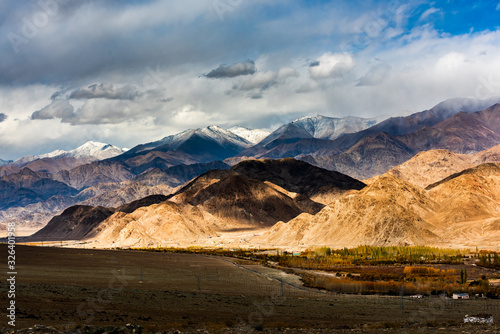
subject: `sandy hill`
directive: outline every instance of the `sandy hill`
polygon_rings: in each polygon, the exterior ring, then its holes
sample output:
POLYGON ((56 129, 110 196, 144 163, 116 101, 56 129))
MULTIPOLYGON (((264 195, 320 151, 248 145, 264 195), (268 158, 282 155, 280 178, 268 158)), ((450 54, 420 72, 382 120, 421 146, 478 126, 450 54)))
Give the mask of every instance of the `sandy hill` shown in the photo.
POLYGON ((468 156, 463 154, 456 154, 448 150, 440 149, 436 150, 432 150, 419 153, 411 159, 387 171, 387 174, 393 175, 401 179, 423 188, 432 183, 440 180, 448 176, 464 169, 472 167, 472 164, 468 156))
POLYGON ((85 238, 90 231, 100 223, 114 213, 114 210, 107 208, 101 207, 83 206, 79 205, 77 206, 73 206, 67 209, 62 214, 52 218, 48 225, 30 237, 29 240, 33 241, 56 240, 77 240, 85 238))
POLYGON ((90 233, 105 220, 117 212, 124 214, 134 211, 142 207, 151 205, 165 201, 168 197, 160 195, 153 195, 121 206, 116 209, 99 206, 77 205, 70 207, 65 210, 59 215, 52 218, 46 226, 36 233, 29 237, 29 241, 52 240, 78 240, 87 238, 95 233, 90 233))
MULTIPOLYGON (((416 155, 411 159, 391 169, 387 173, 395 176, 420 187, 424 188, 431 184, 439 181, 451 175, 472 167, 489 162, 500 162, 500 144, 489 149, 472 154, 457 154, 448 150, 440 149, 421 152, 416 155)), ((370 183, 371 179, 366 181, 370 183)))
MULTIPOLYGON (((243 162, 228 170, 211 170, 194 179, 171 196, 155 195, 112 209, 88 206, 73 207, 54 217, 48 225, 33 237, 44 240, 81 239, 97 241, 100 247, 127 246, 177 245, 181 246, 225 242, 228 234, 235 233, 245 245, 269 247, 275 246, 304 247, 327 245, 331 247, 352 247, 360 245, 430 245, 448 247, 471 247, 500 248, 500 163, 488 163, 463 170, 432 184, 425 189, 389 173, 371 179, 368 186, 340 175, 328 173, 292 159, 283 159, 271 162, 256 160, 243 162), (326 206, 314 201, 304 194, 316 194, 326 187, 333 187, 333 180, 341 180, 339 187, 352 184, 360 189, 345 187, 341 194, 326 206)), ((413 165, 415 169, 428 168, 426 174, 436 169, 454 170, 453 161, 461 161, 465 165, 495 156, 497 148, 470 155, 458 155, 442 150, 435 150, 418 156, 400 170, 402 175, 410 175, 409 170, 413 165), (428 164, 417 164, 430 156, 428 164)))
MULTIPOLYGON (((315 215, 302 214, 287 223, 279 222, 263 235, 253 241, 269 245, 288 246, 325 245, 336 247, 350 247, 362 244, 377 245, 389 245, 420 244, 450 247, 473 247, 478 246, 491 249, 500 249, 500 163, 488 163, 461 171, 431 185, 425 190, 389 173, 371 179, 369 185, 360 191, 343 197, 331 203, 315 215)), ((452 167, 451 162, 458 158, 449 152, 439 150, 426 154, 430 156, 437 156, 442 164, 452 167)), ((464 157, 471 161, 492 154, 491 150, 464 157)))
POLYGON ((304 212, 317 213, 323 206, 302 195, 291 193, 279 187, 243 176, 231 171, 222 171, 217 170, 208 172, 197 178, 168 200, 158 204, 142 207, 128 214, 120 212, 114 214, 95 227, 88 237, 98 241, 101 245, 144 246, 168 242, 174 242, 191 244, 210 237, 217 237, 220 232, 254 229, 271 226, 278 221, 287 221, 304 212))
POLYGON ((125 247, 132 246, 151 246, 174 241, 180 245, 194 243, 198 240, 216 236, 218 231, 225 226, 219 224, 219 220, 205 211, 191 205, 179 204, 169 201, 137 209, 133 212, 128 214, 120 212, 114 214, 94 228, 92 232, 87 236, 104 247, 117 246, 125 247))
POLYGON ((215 171, 207 173, 193 182, 181 193, 175 196, 171 200, 178 203, 185 203, 200 207, 223 220, 232 220, 236 223, 243 223, 253 226, 270 226, 281 220, 288 221, 303 212, 316 213, 324 206, 310 200, 304 196, 296 196, 290 197, 288 192, 284 193, 264 182, 246 177, 231 171, 215 171), (210 179, 212 174, 221 179, 210 179))
POLYGON ((430 196, 440 205, 440 209, 436 218, 447 225, 451 225, 456 222, 491 218, 500 214, 500 210, 498 208, 500 204, 500 164, 489 163, 472 168, 453 175, 428 187, 430 196))
POLYGON ((455 174, 428 187, 428 194, 439 205, 439 209, 433 217, 429 217, 429 221, 436 226, 436 232, 451 244, 458 243, 463 245, 499 248, 500 232, 500 164, 487 163, 455 174))
POLYGON ((344 174, 335 171, 331 171, 317 167, 305 162, 291 158, 285 158, 276 160, 248 160, 241 162, 232 168, 231 170, 245 176, 262 181, 267 181, 279 186, 289 191, 301 194, 307 196, 316 201, 326 204, 345 192, 351 190, 359 190, 365 187, 364 183, 344 174))
POLYGON ((384 176, 357 193, 345 196, 331 203, 315 215, 303 214, 287 223, 281 222, 277 224, 257 240, 269 245, 328 245, 334 247, 350 247, 362 244, 373 245, 423 245, 438 240, 437 236, 432 233, 433 226, 426 222, 418 213, 427 214, 436 206, 423 190, 392 176, 384 176))
MULTIPOLYGON (((120 207, 99 222, 93 218, 94 225, 91 233, 85 230, 85 237, 92 237, 103 242, 113 243, 118 232, 122 244, 141 244, 147 240, 158 240, 172 237, 172 233, 183 240, 212 235, 217 232, 241 229, 258 229, 271 226, 280 221, 288 221, 303 213, 315 214, 325 206, 313 201, 305 195, 291 191, 273 183, 248 177, 233 170, 212 170, 201 175, 190 182, 172 196, 167 197, 161 196, 152 197, 120 207)), ((299 190, 315 192, 326 185, 329 190, 335 180, 341 189, 348 189, 350 183, 357 187, 365 186, 360 182, 336 172, 325 171, 302 162, 297 162, 292 159, 286 159, 282 161, 272 162, 276 173, 281 172, 281 180, 294 178, 294 173, 301 172, 294 169, 296 165, 311 171, 308 182, 298 177, 286 187, 292 189, 294 185, 299 190), (325 178, 323 183, 313 178, 325 178)), ((67 220, 78 220, 67 212, 55 218, 35 237, 48 237, 47 231, 51 231, 56 239, 63 236, 54 232, 61 229, 62 216, 67 220)), ((85 207, 84 211, 93 212, 94 207, 85 207)), ((123 191, 122 187, 107 193, 112 195, 114 191, 123 191)), ((247 170, 239 166, 239 171, 247 170)), ((75 238, 75 231, 70 237, 75 238)))

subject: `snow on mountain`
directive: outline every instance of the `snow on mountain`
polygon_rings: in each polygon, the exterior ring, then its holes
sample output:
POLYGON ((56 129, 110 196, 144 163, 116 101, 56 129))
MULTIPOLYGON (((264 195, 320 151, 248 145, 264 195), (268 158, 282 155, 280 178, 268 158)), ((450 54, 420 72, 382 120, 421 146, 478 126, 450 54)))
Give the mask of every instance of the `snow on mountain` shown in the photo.
POLYGON ((327 117, 319 115, 315 116, 308 116, 300 118, 292 122, 307 131, 313 138, 333 140, 343 134, 358 132, 376 124, 378 122, 374 119, 369 119, 351 116, 340 118, 327 117))
POLYGON ((438 104, 429 110, 431 110, 443 114, 444 118, 450 117, 455 114, 461 111, 468 113, 472 113, 478 111, 483 110, 495 104, 500 103, 500 96, 496 96, 488 99, 480 100, 482 99, 464 98, 454 98, 443 101, 438 104))
POLYGON ((14 164, 18 165, 25 164, 37 160, 47 158, 59 158, 70 157, 78 159, 86 159, 90 161, 95 160, 101 160, 110 158, 122 154, 124 151, 119 148, 112 145, 98 142, 89 141, 77 148, 69 151, 60 150, 56 150, 52 152, 40 155, 26 156, 15 161, 14 164))
POLYGON ((218 126, 209 126, 202 129, 197 130, 199 134, 203 135, 216 141, 220 144, 224 144, 224 141, 228 141, 238 146, 247 147, 251 146, 252 143, 248 140, 228 130, 222 128, 218 126))
POLYGON ((11 160, 6 160, 0 159, 0 166, 14 162, 11 160))
POLYGON ((270 132, 258 129, 251 129, 239 126, 235 126, 227 130, 229 131, 248 141, 253 144, 257 144, 258 143, 270 134, 270 132))
POLYGON ((79 158, 85 158, 90 157, 98 159, 96 160, 101 160, 113 157, 123 153, 123 150, 115 146, 108 144, 97 142, 90 141, 73 150, 68 152, 68 156, 79 158))
POLYGON ((289 123, 283 125, 273 132, 259 143, 261 145, 265 145, 277 139, 283 140, 290 139, 299 139, 312 138, 332 140, 344 134, 357 132, 370 127, 376 124, 378 120, 350 116, 342 118, 325 117, 325 116, 318 115, 316 116, 306 116, 295 120, 289 123))
POLYGON ((168 146, 168 150, 174 150, 178 148, 187 141, 195 137, 200 137, 206 140, 213 141, 222 146, 229 144, 233 144, 239 147, 246 148, 252 146, 251 142, 230 131, 224 129, 218 126, 209 126, 205 128, 191 129, 172 135, 166 137, 161 140, 137 146, 128 151, 129 155, 162 147, 168 146))
POLYGON ((292 122, 283 125, 259 142, 259 146, 264 146, 276 140, 281 140, 279 141, 297 139, 313 138, 311 134, 298 124, 292 122))

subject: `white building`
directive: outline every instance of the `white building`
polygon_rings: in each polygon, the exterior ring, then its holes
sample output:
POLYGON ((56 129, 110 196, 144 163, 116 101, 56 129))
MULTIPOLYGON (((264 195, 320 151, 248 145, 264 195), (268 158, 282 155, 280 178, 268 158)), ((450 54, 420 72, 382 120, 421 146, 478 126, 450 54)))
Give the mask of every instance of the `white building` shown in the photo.
POLYGON ((467 293, 453 293, 453 294, 452 298, 455 299, 469 299, 469 294, 467 293))

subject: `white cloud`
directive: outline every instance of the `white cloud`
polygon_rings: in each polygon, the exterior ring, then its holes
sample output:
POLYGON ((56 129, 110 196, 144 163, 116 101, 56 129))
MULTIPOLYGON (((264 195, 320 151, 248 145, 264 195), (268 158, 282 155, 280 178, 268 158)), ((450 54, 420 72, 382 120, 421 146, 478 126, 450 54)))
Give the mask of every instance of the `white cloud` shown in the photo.
POLYGON ((431 15, 435 13, 439 12, 439 9, 435 8, 436 7, 432 7, 428 9, 420 16, 419 20, 422 21, 424 20, 431 15))
POLYGON ((256 73, 255 62, 251 60, 247 60, 249 61, 235 63, 228 66, 224 65, 221 65, 215 69, 206 74, 205 77, 210 78, 230 78, 242 75, 250 75, 256 73))
POLYGON ((333 54, 330 52, 328 52, 323 54, 323 55, 316 59, 314 63, 310 65, 309 72, 312 78, 317 80, 324 79, 340 77, 350 71, 354 66, 354 60, 350 54, 333 54))
POLYGON ((193 128, 204 127, 204 126, 210 118, 207 114, 199 110, 196 110, 193 105, 186 105, 175 111, 173 115, 172 120, 175 125, 183 127, 184 129, 193 128))
POLYGON ((69 97, 71 99, 92 99, 99 98, 110 99, 133 100, 143 95, 134 87, 130 85, 126 85, 121 87, 115 88, 113 84, 103 83, 100 84, 93 84, 87 87, 83 87, 79 89, 72 92, 69 97))
POLYGON ((74 116, 74 107, 66 100, 54 100, 50 104, 39 110, 34 112, 31 117, 32 120, 39 120, 60 119, 64 122, 70 119, 74 116))
POLYGON ((240 85, 239 89, 244 90, 248 90, 259 89, 264 90, 275 84, 276 84, 276 80, 278 76, 277 72, 271 71, 266 72, 259 72, 254 75, 249 79, 245 81, 240 85))
POLYGON ((436 68, 437 71, 451 71, 456 70, 464 66, 466 61, 466 57, 463 53, 455 52, 450 52, 443 56, 437 61, 436 68))
MULTIPOLYGON (((21 45, 21 53, 17 56, 5 39, 0 50, 0 113, 8 116, 0 125, 0 158, 17 158, 22 155, 46 152, 58 148, 69 149, 78 146, 85 139, 109 142, 114 145, 130 147, 190 128, 215 124, 223 126, 241 125, 267 128, 300 116, 310 114, 370 116, 399 113, 403 110, 420 111, 451 97, 489 97, 500 94, 500 33, 495 30, 454 36, 440 32, 427 22, 432 11, 422 14, 416 9, 422 2, 388 8, 385 3, 371 2, 354 10, 350 2, 325 3, 319 7, 301 5, 297 2, 275 1, 276 10, 286 7, 281 16, 263 15, 267 1, 242 2, 220 20, 210 1, 169 2, 154 0, 127 4, 90 2, 67 9, 25 44, 21 45), (203 75, 219 68, 221 64, 227 64, 219 74, 224 80, 209 80, 203 75), (34 112, 43 111, 37 115, 52 119, 38 120, 30 118, 34 112), (242 66, 246 59, 255 59, 255 65, 242 66), (344 54, 342 44, 354 46, 344 54), (80 99, 67 99, 71 92, 80 99), (69 105, 75 108, 71 116, 69 105)), ((31 14, 32 7, 8 0, 22 9, 16 14, 0 11, 0 34, 22 29, 22 16, 31 14)))
POLYGON ((383 82, 389 74, 391 70, 392 69, 390 65, 384 64, 379 64, 370 68, 370 69, 359 81, 357 85, 360 86, 372 86, 377 85, 383 82))
POLYGON ((283 79, 285 79, 291 77, 298 77, 299 75, 299 73, 294 69, 290 67, 284 67, 286 68, 281 68, 278 73, 278 78, 283 79))

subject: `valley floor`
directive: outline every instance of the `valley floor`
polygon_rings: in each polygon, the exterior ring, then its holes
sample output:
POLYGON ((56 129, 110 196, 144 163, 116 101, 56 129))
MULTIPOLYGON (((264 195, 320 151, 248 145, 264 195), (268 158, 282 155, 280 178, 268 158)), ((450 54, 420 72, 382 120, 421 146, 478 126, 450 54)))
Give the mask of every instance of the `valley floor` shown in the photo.
MULTIPOLYGON (((459 300, 432 298, 414 300, 395 297, 331 294, 304 288, 296 277, 276 270, 228 258, 189 254, 155 253, 149 252, 17 246, 17 275, 16 285, 17 329, 32 327, 36 324, 54 327, 58 332, 86 326, 123 326, 128 323, 141 325, 146 333, 173 330, 192 333, 202 328, 208 332, 240 333, 254 330, 315 333, 338 332, 399 333, 428 332, 451 333, 458 330, 473 333, 499 330, 498 326, 466 326, 462 324, 464 314, 491 313, 497 322, 500 317, 500 301, 483 299, 459 300)), ((2 280, 0 298, 1 305, 7 304, 7 284, 2 280)), ((6 261, 7 245, 0 245, 1 256, 6 261)), ((4 332, 11 331, 4 322, 4 332)))

